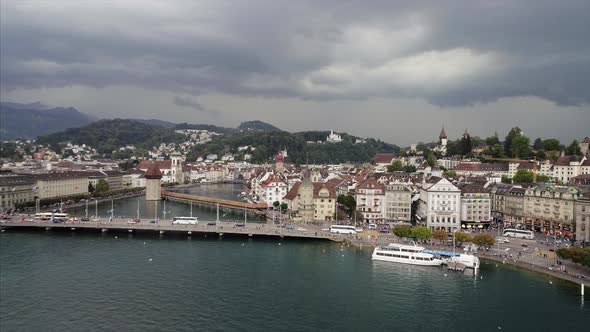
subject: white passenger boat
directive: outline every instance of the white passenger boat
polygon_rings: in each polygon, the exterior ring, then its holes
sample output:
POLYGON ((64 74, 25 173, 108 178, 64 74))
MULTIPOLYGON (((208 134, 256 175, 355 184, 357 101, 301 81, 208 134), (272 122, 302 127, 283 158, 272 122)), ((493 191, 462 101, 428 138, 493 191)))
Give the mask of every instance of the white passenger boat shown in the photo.
POLYGON ((409 245, 390 243, 389 245, 376 247, 372 255, 372 259, 406 264, 429 266, 439 266, 442 264, 442 260, 437 258, 432 254, 426 253, 423 252, 425 248, 415 245, 409 245))

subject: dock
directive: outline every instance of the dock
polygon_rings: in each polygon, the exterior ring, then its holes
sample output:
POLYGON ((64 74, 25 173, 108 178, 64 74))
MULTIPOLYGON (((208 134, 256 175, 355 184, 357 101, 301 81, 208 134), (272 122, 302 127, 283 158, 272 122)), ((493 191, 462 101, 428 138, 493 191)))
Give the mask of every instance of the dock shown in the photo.
POLYGON ((466 267, 463 263, 455 262, 448 262, 447 265, 447 270, 463 272, 464 271, 466 267))

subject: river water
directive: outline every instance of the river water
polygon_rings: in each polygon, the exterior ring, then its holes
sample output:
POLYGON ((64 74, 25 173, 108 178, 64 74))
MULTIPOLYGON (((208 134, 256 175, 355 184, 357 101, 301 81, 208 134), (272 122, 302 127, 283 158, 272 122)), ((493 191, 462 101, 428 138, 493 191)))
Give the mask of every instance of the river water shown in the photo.
POLYGON ((216 239, 197 237, 190 239, 149 236, 77 233, 21 233, 8 231, 0 234, 0 327, 1 331, 236 331, 488 331, 549 331, 586 330, 590 324, 590 302, 583 303, 577 286, 538 275, 484 264, 481 269, 481 278, 448 272, 440 268, 417 267, 370 261, 370 252, 326 242, 235 238, 216 239))
POLYGON ((590 298, 584 303, 577 286, 541 275, 507 268, 490 263, 482 265, 481 272, 477 277, 449 272, 440 268, 418 267, 371 261, 369 251, 328 242, 268 239, 193 237, 167 235, 57 232, 20 232, 8 230, 0 235, 0 331, 372 331, 586 331, 590 325, 590 298))
MULTIPOLYGON (((167 211, 165 216, 168 220, 176 216, 191 216, 191 205, 184 203, 166 200, 165 208, 163 202, 150 202, 146 203, 145 196, 143 195, 138 197, 131 197, 113 201, 113 215, 125 217, 137 217, 139 210, 139 217, 143 219, 147 218, 152 219, 157 212, 158 218, 164 218, 164 211, 167 211)), ((238 195, 246 189, 241 184, 206 184, 179 189, 175 191, 195 195, 213 197, 226 199, 240 201, 238 195)), ((200 221, 216 220, 217 214, 216 207, 192 204, 192 215, 199 218, 200 221)), ((90 201, 88 207, 88 215, 93 215, 97 212, 100 217, 108 218, 111 214, 111 201, 102 202, 97 205, 90 201)), ((240 221, 244 220, 244 213, 241 211, 227 209, 220 211, 220 220, 225 221, 240 221)), ((66 210, 69 213, 76 216, 84 216, 86 213, 86 207, 82 206, 66 210)), ((247 216, 247 221, 255 222, 264 220, 264 217, 248 213, 247 216)))

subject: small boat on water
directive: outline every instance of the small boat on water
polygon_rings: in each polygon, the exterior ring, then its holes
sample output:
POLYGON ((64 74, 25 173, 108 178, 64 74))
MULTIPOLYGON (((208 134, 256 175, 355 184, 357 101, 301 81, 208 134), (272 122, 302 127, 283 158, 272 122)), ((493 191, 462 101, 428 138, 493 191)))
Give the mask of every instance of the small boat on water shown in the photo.
POLYGON ((386 246, 379 246, 375 248, 371 258, 374 260, 378 260, 398 263, 407 264, 427 266, 440 266, 443 261, 437 258, 432 254, 426 253, 424 252, 425 248, 415 245, 410 245, 391 243, 386 246))

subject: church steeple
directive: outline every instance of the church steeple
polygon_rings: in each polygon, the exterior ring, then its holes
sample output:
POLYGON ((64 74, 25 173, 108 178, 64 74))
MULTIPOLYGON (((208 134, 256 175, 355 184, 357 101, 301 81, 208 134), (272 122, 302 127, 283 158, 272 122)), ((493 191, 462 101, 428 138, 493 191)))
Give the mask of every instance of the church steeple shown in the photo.
POLYGON ((439 137, 440 140, 445 139, 447 139, 447 135, 445 131, 444 126, 443 126, 440 134, 439 137))
POLYGON ((465 138, 471 137, 470 136, 470 134, 469 134, 467 129, 465 129, 463 136, 465 138))

